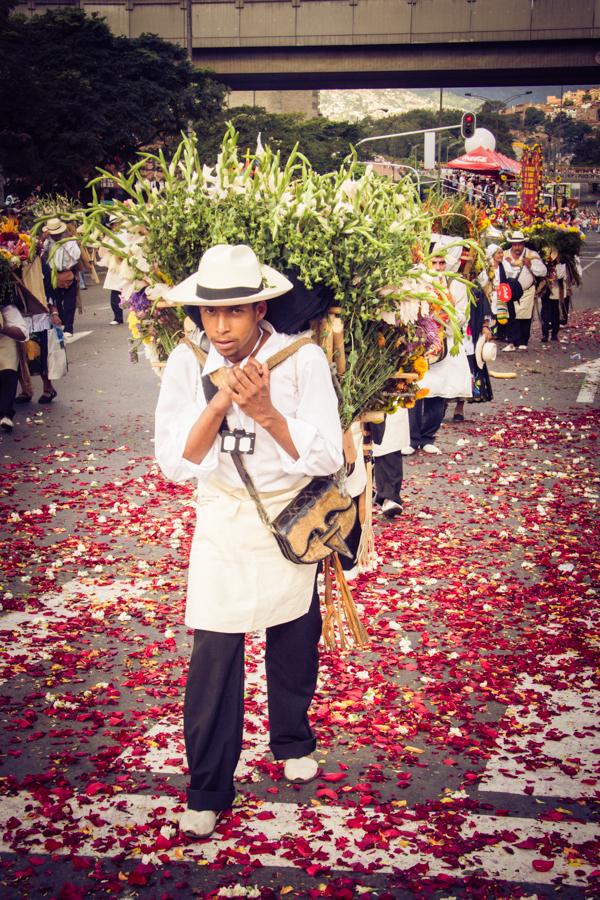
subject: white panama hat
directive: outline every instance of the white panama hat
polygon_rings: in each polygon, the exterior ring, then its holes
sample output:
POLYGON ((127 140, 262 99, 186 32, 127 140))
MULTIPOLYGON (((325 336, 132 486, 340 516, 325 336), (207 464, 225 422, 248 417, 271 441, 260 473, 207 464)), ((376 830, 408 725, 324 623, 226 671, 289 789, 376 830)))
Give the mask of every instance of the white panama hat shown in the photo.
POLYGON ((511 232, 508 236, 506 240, 510 243, 523 243, 526 241, 526 237, 521 230, 511 232))
POLYGON ((495 361, 497 356, 497 344, 493 341, 486 341, 484 336, 480 335, 475 348, 475 357, 478 368, 482 369, 484 365, 495 361))
POLYGON ((179 304, 205 306, 229 306, 246 304, 269 300, 286 293, 294 286, 285 276, 268 266, 260 264, 253 250, 245 244, 233 245, 220 244, 208 249, 201 258, 196 272, 180 283, 172 287, 166 294, 165 299, 172 304, 179 304))
POLYGON ((67 230, 67 225, 62 221, 58 218, 54 217, 49 219, 46 224, 46 230, 52 235, 57 235, 61 234, 67 230))

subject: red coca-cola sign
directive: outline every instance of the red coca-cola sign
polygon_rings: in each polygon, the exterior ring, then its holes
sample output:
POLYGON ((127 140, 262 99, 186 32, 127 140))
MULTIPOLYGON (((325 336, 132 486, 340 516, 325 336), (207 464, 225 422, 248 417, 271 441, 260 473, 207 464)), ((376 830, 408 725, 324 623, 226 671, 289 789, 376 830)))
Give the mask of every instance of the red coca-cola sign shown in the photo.
POLYGON ((510 285, 506 283, 502 283, 498 285, 497 293, 498 299, 504 302, 510 301, 512 297, 512 291, 510 285))

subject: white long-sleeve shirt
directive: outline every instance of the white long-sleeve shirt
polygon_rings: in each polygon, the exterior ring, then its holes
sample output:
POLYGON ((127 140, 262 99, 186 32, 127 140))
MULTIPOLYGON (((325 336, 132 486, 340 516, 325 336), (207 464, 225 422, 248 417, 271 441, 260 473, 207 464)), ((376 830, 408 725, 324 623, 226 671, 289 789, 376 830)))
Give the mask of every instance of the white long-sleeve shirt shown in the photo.
MULTIPOLYGON (((191 628, 240 633, 293 621, 306 613, 310 605, 317 565, 296 565, 284 557, 269 529, 264 525, 227 452, 221 452, 219 435, 201 463, 196 465, 182 458, 189 431, 206 406, 197 358, 191 349, 183 344, 171 354, 164 372, 156 413, 155 448, 157 459, 165 475, 176 482, 197 477, 197 522, 191 547, 185 622, 191 628)), ((229 429, 238 428, 256 432, 255 453, 244 455, 244 463, 262 499, 268 516, 272 521, 310 477, 330 474, 338 470, 343 462, 342 437, 336 398, 326 357, 317 345, 305 345, 269 373, 272 404, 285 416, 299 458, 295 461, 273 438, 234 403, 228 418, 229 429)), ((293 336, 277 333, 266 323, 261 324, 271 335, 255 356, 261 363, 297 339, 293 336)), ((204 369, 206 376, 229 363, 211 346, 204 369)))
MULTIPOLYGON (((331 474, 339 469, 343 462, 342 439, 336 397, 327 360, 322 350, 315 345, 306 345, 270 372, 270 393, 274 407, 285 416, 293 443, 300 457, 295 461, 265 430, 233 403, 227 421, 229 429, 242 428, 257 435, 254 453, 243 456, 245 465, 259 493, 290 490, 304 478, 331 474)), ((189 347, 181 344, 170 356, 164 371, 155 417, 155 453, 160 466, 167 478, 179 482, 192 478, 207 480, 212 477, 228 487, 240 488, 240 478, 229 454, 221 451, 219 435, 201 463, 195 464, 182 457, 190 430, 206 406, 197 358, 189 347)), ((298 338, 275 332, 267 322, 260 325, 272 334, 255 356, 262 363, 298 338)), ((203 374, 208 375, 229 364, 211 344, 203 374)))
POLYGON ((523 253, 515 259, 509 249, 505 254, 503 261, 504 266, 507 276, 518 279, 524 291, 528 290, 535 282, 535 277, 544 277, 547 273, 547 268, 537 253, 528 249, 524 249, 523 253), (530 260, 531 264, 530 268, 524 265, 524 259, 530 260))

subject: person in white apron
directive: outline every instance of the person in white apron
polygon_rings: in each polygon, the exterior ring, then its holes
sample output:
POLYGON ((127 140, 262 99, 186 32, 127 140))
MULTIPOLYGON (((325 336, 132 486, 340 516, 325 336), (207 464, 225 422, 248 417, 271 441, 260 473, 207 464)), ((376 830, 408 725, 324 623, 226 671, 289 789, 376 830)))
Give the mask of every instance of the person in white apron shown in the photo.
POLYGON ((24 343, 29 338, 29 330, 19 310, 15 304, 9 303, 0 307, 0 428, 6 432, 13 432, 14 404, 18 380, 18 343, 24 343))
MULTIPOLYGON (((316 687, 321 619, 316 583, 316 565, 297 565, 284 558, 271 532, 262 522, 225 446, 233 440, 246 450, 244 464, 271 518, 275 517, 312 477, 332 474, 343 465, 342 434, 329 366, 322 350, 314 344, 305 345, 270 372, 264 362, 298 338, 279 333, 264 321, 266 301, 283 295, 293 286, 281 273, 260 264, 250 247, 219 245, 206 251, 193 275, 169 291, 168 301, 199 307, 202 326, 210 344, 202 374, 193 348, 181 343, 170 356, 163 375, 156 413, 155 446, 157 459, 165 476, 175 481, 198 479, 197 523, 191 549, 185 621, 195 631, 184 705, 184 732, 190 777, 187 808, 179 827, 202 838, 211 835, 220 812, 230 807, 235 795, 233 779, 243 740, 244 635, 247 631, 266 629, 266 664, 271 752, 284 763, 284 774, 290 781, 310 781, 319 770, 311 755, 317 743, 306 716, 316 687), (202 378, 223 369, 224 384, 207 403, 202 378), (224 421, 229 437, 223 442, 219 431, 224 421)), ((200 343, 200 331, 192 339, 200 343)))
MULTIPOLYGON (((431 365, 418 384, 420 388, 425 388, 429 391, 426 397, 416 401, 414 406, 409 411, 410 435, 410 446, 413 452, 420 449, 429 454, 438 454, 442 452, 435 443, 436 437, 443 420, 447 401, 456 398, 469 398, 472 394, 471 375, 464 341, 459 344, 458 355, 447 354, 442 360, 431 365)), ((453 279, 448 289, 449 297, 454 303, 461 328, 465 324, 468 313, 468 295, 464 285, 453 279)), ((431 266, 438 273, 437 278, 438 282, 445 283, 446 260, 443 255, 432 256, 431 266)), ((454 338, 451 327, 447 324, 446 331, 448 347, 452 347, 454 338)), ((406 456, 408 448, 404 448, 406 456)))
POLYGON ((401 514, 402 510, 401 490, 403 481, 403 470, 402 449, 410 445, 410 431, 408 410, 404 408, 399 408, 393 413, 387 415, 382 426, 372 426, 372 430, 380 434, 380 442, 373 444, 374 468, 376 487, 376 502, 380 505, 383 516, 387 518, 394 518, 401 514))
POLYGON ((508 241, 511 245, 509 250, 505 251, 503 263, 507 276, 517 279, 523 289, 523 295, 515 305, 515 318, 510 322, 508 331, 509 343, 503 348, 503 352, 511 352, 515 350, 526 351, 529 343, 533 315, 535 303, 536 285, 536 278, 543 278, 547 273, 547 267, 536 252, 525 248, 525 235, 520 231, 510 233, 508 241))

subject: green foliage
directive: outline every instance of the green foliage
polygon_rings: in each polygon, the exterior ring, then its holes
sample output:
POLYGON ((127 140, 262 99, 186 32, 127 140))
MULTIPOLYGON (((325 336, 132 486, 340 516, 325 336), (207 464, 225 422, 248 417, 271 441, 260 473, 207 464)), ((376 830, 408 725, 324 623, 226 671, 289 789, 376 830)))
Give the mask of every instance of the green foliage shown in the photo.
POLYGON ((6 174, 23 194, 38 185, 42 190, 78 191, 98 165, 124 165, 143 145, 178 134, 190 119, 204 123, 220 111, 225 90, 207 75, 191 66, 182 48, 147 33, 135 39, 114 36, 104 21, 96 15, 87 16, 80 9, 62 9, 27 18, 10 16, 0 33, 0 107, 3 111, 0 129, 0 153, 6 174))
POLYGON ((572 163, 575 165, 600 167, 600 133, 597 128, 592 133, 579 143, 574 152, 572 163))
POLYGON ((320 284, 330 288, 344 324, 348 363, 347 377, 342 378, 341 417, 346 426, 364 409, 389 408, 399 401, 409 401, 417 389, 413 383, 399 396, 397 382, 390 377, 421 351, 403 340, 422 315, 429 315, 430 303, 446 313, 458 340, 460 334, 453 305, 436 288, 435 274, 414 266, 419 258, 427 265, 433 215, 424 207, 410 178, 394 183, 367 170, 359 175, 356 154, 350 154, 336 171, 320 175, 296 148, 285 161, 268 144, 260 155, 247 159, 243 149, 238 153, 238 136, 230 123, 214 167, 203 166, 195 138, 184 137, 170 163, 163 154, 143 155, 127 176, 118 176, 118 185, 128 200, 112 204, 111 211, 116 218, 112 232, 102 223, 107 209, 95 201, 85 213, 67 213, 63 218, 84 221, 82 241, 104 247, 129 264, 131 279, 155 307, 169 298, 169 286, 193 273, 204 250, 218 243, 248 243, 262 261, 284 272, 294 267, 301 282, 309 288, 320 284), (149 162, 165 184, 159 192, 141 174, 149 162))
POLYGON ((333 122, 324 118, 309 118, 297 113, 273 114, 260 107, 243 106, 225 110, 210 123, 204 123, 195 129, 199 140, 200 159, 213 164, 219 149, 227 121, 232 123, 239 135, 238 145, 241 152, 254 153, 259 132, 263 143, 280 152, 282 158, 289 157, 295 147, 310 160, 316 172, 327 173, 338 167, 347 155, 351 145, 356 143, 364 134, 359 124, 333 122))
POLYGON ((525 112, 524 119, 524 124, 525 128, 534 128, 541 125, 545 125, 546 121, 546 114, 541 110, 534 107, 528 107, 525 112))

